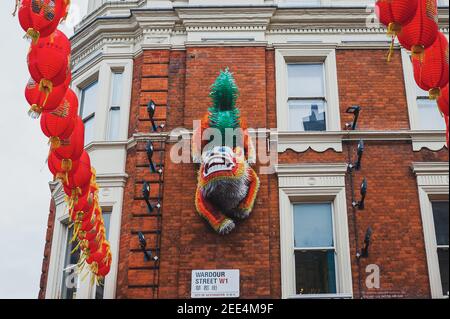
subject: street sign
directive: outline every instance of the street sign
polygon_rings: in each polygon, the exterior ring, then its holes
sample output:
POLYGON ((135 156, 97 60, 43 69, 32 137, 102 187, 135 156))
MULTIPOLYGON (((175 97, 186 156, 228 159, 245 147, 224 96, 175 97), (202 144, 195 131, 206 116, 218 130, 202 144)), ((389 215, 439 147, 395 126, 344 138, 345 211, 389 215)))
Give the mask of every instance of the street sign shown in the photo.
POLYGON ((240 295, 240 274, 239 270, 192 270, 191 293, 191 298, 238 298, 240 295))

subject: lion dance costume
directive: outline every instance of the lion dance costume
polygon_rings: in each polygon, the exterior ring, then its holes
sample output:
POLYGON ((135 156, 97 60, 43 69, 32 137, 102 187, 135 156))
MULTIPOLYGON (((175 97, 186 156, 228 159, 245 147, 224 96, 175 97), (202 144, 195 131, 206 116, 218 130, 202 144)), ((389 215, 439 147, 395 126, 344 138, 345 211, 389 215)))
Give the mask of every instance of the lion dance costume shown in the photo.
POLYGON ((254 150, 245 124, 240 116, 240 112, 236 105, 238 94, 238 89, 232 74, 227 69, 222 71, 211 88, 210 96, 213 103, 201 121, 201 127, 194 132, 193 147, 202 153, 201 157, 193 155, 201 164, 198 175, 198 184, 195 198, 195 202, 198 213, 207 221, 216 232, 223 235, 231 232, 235 227, 235 220, 241 220, 249 217, 256 199, 259 187, 259 179, 256 173, 250 166, 248 162, 249 153, 254 150), (201 144, 196 142, 202 140, 201 144))

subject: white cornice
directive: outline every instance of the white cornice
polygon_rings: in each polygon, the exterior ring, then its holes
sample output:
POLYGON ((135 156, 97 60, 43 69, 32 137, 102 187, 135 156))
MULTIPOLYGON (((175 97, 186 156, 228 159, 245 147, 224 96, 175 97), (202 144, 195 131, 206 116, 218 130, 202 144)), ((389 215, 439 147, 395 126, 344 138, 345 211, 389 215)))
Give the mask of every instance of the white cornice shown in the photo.
POLYGON ((120 187, 124 188, 127 180, 128 178, 128 174, 123 173, 125 174, 97 174, 96 177, 97 183, 99 184, 100 188, 111 187, 120 187))
MULTIPOLYGON (((188 46, 233 46, 237 45, 260 46, 265 44, 268 48, 279 42, 284 43, 296 40, 297 35, 311 36, 325 37, 325 41, 330 41, 329 37, 335 37, 335 41, 340 42, 338 48, 386 48, 389 44, 384 36, 385 28, 366 28, 366 20, 369 14, 365 7, 350 7, 328 8, 324 7, 308 8, 282 8, 275 5, 243 6, 180 6, 175 1, 171 6, 164 8, 143 7, 148 1, 106 2, 81 22, 72 38, 72 59, 74 67, 97 51, 104 53, 111 47, 118 46, 128 55, 135 56, 144 50, 153 49, 184 49, 188 46), (383 36, 377 39, 371 37, 375 44, 360 40, 350 43, 344 41, 343 35, 364 35, 383 36), (251 40, 245 41, 246 34, 251 40)), ((448 19, 445 15, 440 19, 443 32, 448 33, 448 19)))
POLYGON ((279 176, 294 176, 315 175, 319 175, 321 174, 329 176, 339 175, 340 176, 345 175, 348 169, 348 164, 346 163, 317 164, 313 163, 309 164, 301 163, 303 164, 282 164, 276 165, 275 170, 279 176))
POLYGON ((66 195, 63 190, 63 186, 61 182, 57 180, 49 182, 49 184, 51 191, 51 195, 54 201, 55 201, 55 205, 57 206, 64 202, 65 202, 66 195))
POLYGON ((449 163, 447 162, 413 162, 411 167, 413 171, 416 175, 446 174, 447 176, 449 173, 449 163))
POLYGON ((412 171, 417 177, 417 182, 418 186, 424 190, 429 193, 444 195, 448 196, 449 190, 449 166, 448 162, 413 162, 411 166, 412 171))

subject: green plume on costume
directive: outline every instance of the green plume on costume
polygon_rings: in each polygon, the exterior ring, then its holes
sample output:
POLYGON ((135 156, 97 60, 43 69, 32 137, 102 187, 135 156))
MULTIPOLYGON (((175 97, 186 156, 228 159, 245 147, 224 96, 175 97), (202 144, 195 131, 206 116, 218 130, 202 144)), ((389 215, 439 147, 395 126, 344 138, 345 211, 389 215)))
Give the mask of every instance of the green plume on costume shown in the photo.
POLYGON ((239 94, 238 89, 233 76, 227 67, 224 71, 220 71, 220 74, 217 78, 214 83, 211 87, 210 96, 212 99, 214 108, 224 111, 227 110, 231 110, 235 108, 236 101, 239 94))
POLYGON ((239 94, 235 80, 231 72, 226 67, 225 71, 220 71, 220 74, 211 87, 210 96, 214 105, 209 108, 209 113, 210 127, 217 128, 221 130, 223 134, 226 128, 238 128, 240 125, 240 114, 239 110, 236 106, 236 101, 239 94))

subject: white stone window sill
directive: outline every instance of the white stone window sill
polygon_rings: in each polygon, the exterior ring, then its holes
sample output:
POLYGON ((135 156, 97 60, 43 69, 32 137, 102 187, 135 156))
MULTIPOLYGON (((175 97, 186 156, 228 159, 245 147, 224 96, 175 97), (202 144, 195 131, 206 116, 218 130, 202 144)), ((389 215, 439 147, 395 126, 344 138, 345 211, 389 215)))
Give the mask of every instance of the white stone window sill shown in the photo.
POLYGON ((433 151, 438 151, 446 147, 446 132, 442 130, 437 130, 423 131, 416 130, 418 131, 411 131, 412 142, 414 151, 420 151, 423 147, 433 151))
POLYGON ((277 143, 278 152, 282 153, 290 149, 296 152, 304 152, 310 149, 320 153, 324 152, 330 149, 338 152, 342 152, 342 142, 362 139, 368 141, 411 141, 412 145, 413 151, 419 151, 425 148, 434 151, 438 151, 446 147, 446 138, 445 131, 437 130, 423 130, 381 131, 360 131, 333 131, 311 132, 294 132, 284 131, 275 133, 271 132, 271 143, 277 143))
MULTIPOLYGON (((333 149, 337 152, 342 152, 342 137, 343 133, 339 131, 335 132, 328 131, 312 132, 279 132, 276 134, 278 139, 278 146, 277 148, 279 153, 285 152, 286 150, 290 149, 296 152, 305 152, 310 148, 315 151, 322 153, 329 149, 333 149)), ((270 138, 273 139, 274 135, 270 138)))

